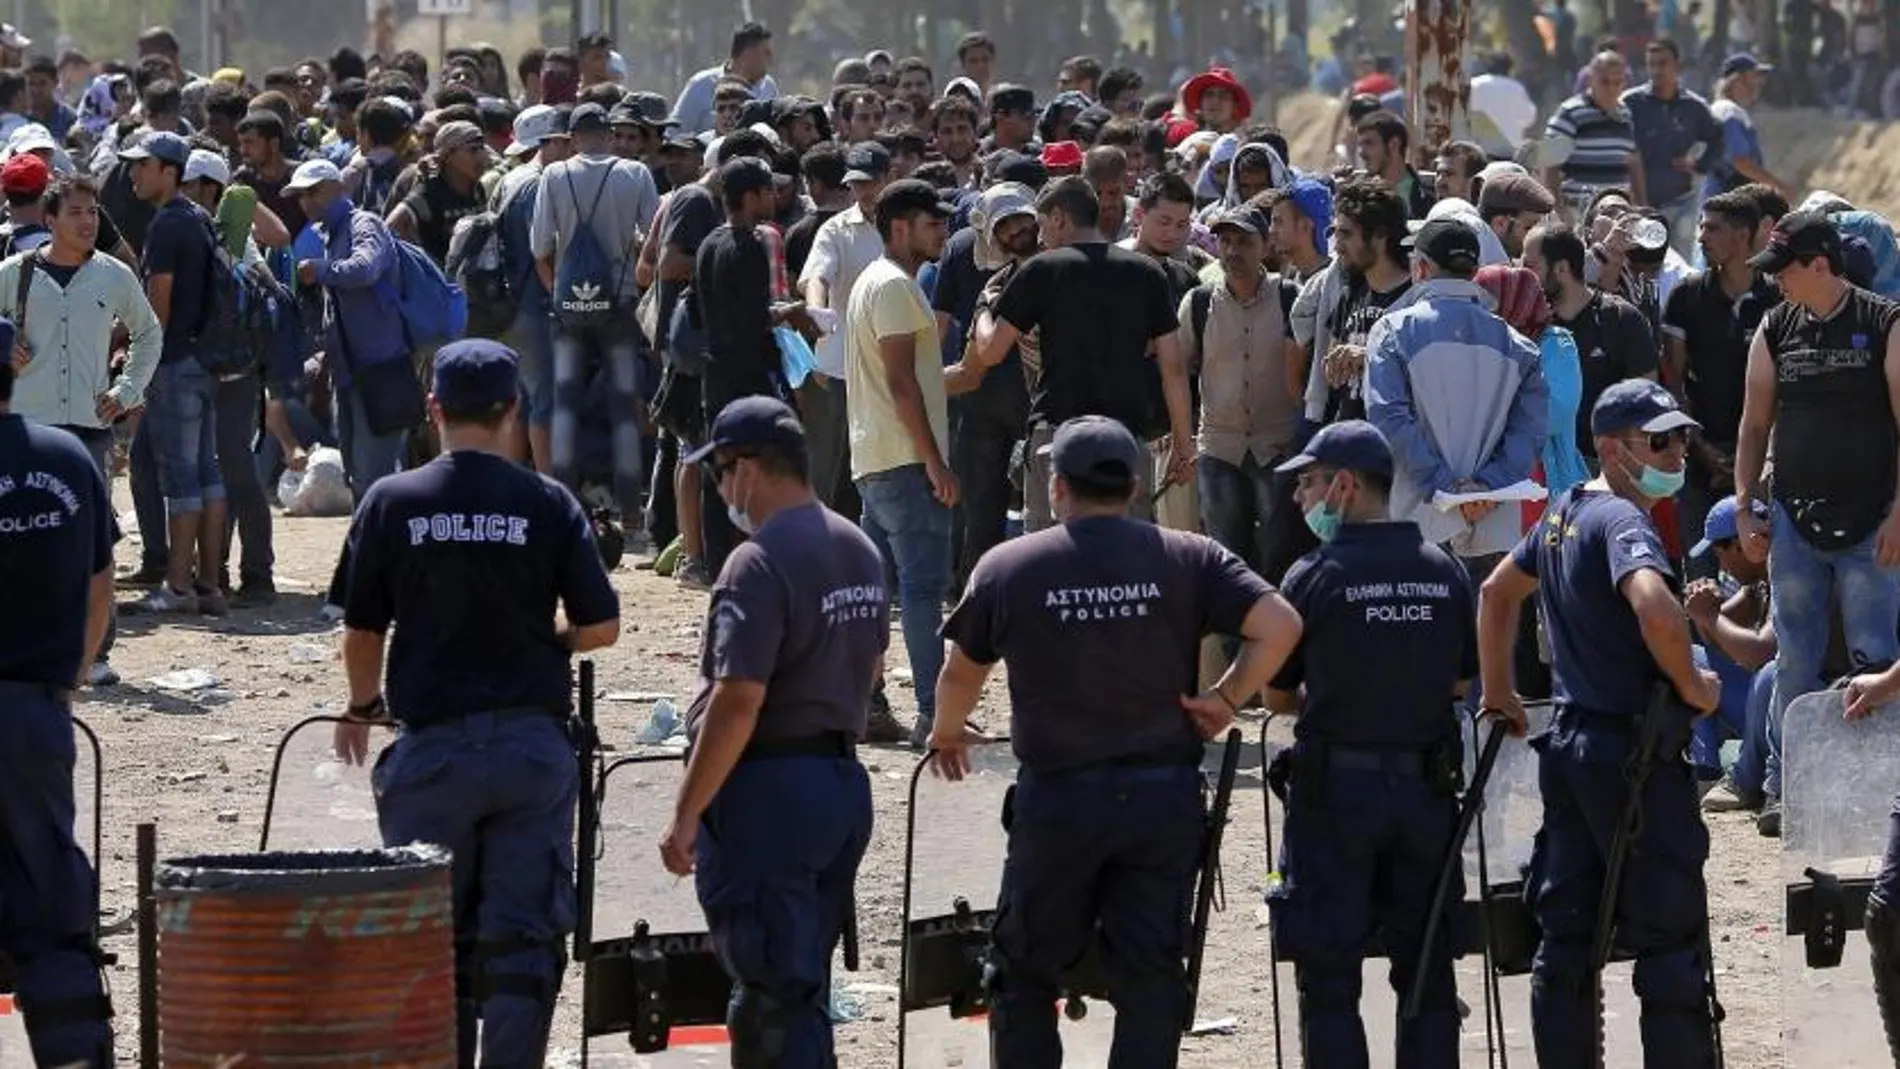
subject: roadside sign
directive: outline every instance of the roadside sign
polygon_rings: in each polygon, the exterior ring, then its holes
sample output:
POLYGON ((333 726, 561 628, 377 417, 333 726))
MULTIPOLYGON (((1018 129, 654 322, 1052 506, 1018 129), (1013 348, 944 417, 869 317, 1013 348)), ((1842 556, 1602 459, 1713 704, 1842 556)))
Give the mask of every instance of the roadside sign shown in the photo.
POLYGON ((417 15, 442 17, 455 16, 468 16, 473 14, 473 0, 418 0, 417 15))

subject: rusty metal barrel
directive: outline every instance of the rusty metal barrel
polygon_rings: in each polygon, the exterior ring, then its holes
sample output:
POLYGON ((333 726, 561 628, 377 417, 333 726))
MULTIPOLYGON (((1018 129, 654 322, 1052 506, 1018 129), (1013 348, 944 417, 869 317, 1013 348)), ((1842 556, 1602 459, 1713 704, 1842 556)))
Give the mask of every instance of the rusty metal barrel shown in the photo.
POLYGON ((457 1064, 451 875, 448 851, 423 844, 394 849, 185 857, 161 863, 156 872, 158 946, 157 979, 162 1062, 168 1069, 374 1066, 386 1069, 443 1069, 457 1064))

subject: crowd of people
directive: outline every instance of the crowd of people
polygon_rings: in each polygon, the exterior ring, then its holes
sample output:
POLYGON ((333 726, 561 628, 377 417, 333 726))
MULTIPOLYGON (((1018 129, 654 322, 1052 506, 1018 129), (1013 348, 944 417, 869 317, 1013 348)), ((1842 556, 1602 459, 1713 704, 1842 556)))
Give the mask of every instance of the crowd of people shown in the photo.
MULTIPOLYGON (((864 670, 866 686, 803 690, 790 756, 850 759, 857 737, 956 755, 986 667, 1007 658, 1019 707, 1059 701, 1029 684, 1055 642, 1082 643, 1101 621, 1156 615, 1224 638, 1225 671, 1194 669, 1183 687, 1198 737, 1250 702, 1300 712, 1302 744, 1346 775, 1397 767, 1353 748, 1381 745, 1338 656, 1402 657, 1381 624, 1432 631, 1411 747, 1434 747, 1449 701, 1523 722, 1522 698, 1557 696, 1577 737, 1640 711, 1645 681, 1660 673, 1699 712, 1683 782, 1705 810, 1756 810, 1762 834, 1779 834, 1780 720, 1791 700, 1849 674, 1863 704, 1899 691, 1900 514, 1894 513, 1900 256, 1889 221, 1823 190, 1803 196, 1771 171, 1749 114, 1774 68, 1743 51, 1724 58, 1713 104, 1683 87, 1683 49, 1667 37, 1589 58, 1576 93, 1544 117, 1503 61, 1473 83, 1473 139, 1421 150, 1391 75, 1367 69, 1345 95, 1334 169, 1303 171, 1235 72, 1217 66, 1167 88, 1077 55, 1051 94, 998 79, 1007 56, 982 32, 963 37, 949 69, 882 51, 841 61, 821 97, 780 92, 771 29, 750 22, 676 93, 625 84, 615 42, 599 34, 507 61, 487 46, 365 57, 348 48, 277 71, 186 72, 171 32, 148 30, 131 65, 52 62, 0 31, 0 187, 7 200, 0 310, 11 322, 9 413, 78 438, 101 485, 127 474, 141 542, 119 613, 223 616, 272 602, 276 486, 333 447, 360 507, 325 608, 349 628, 353 713, 429 721, 460 716, 408 675, 422 631, 455 632, 465 613, 417 603, 440 544, 531 548, 567 608, 566 652, 611 644, 619 610, 601 575, 570 558, 612 528, 638 532, 661 574, 713 595, 696 728, 716 709, 760 710, 777 645, 757 645, 758 619, 790 612, 773 636, 850 631, 848 651, 800 653, 805 674, 864 670), (882 637, 866 637, 890 599, 899 606, 918 717, 902 725, 883 696, 882 637), (1122 527, 1057 547, 1047 532, 1123 514, 1207 538, 1154 543, 1122 527), (848 531, 814 519, 800 535, 773 518, 815 502, 856 523, 895 585, 892 598, 848 531), (546 476, 518 480, 461 457, 470 449, 546 476), (1642 687, 1582 682, 1593 657, 1642 687), (820 617, 786 605, 785 586, 823 597, 820 617), (1166 567, 1100 585, 1150 552, 1166 567), (853 547, 848 562, 812 556, 811 539, 853 547), (390 656, 384 701, 382 634, 406 617, 390 656), (1357 631, 1327 614, 1366 600, 1357 631), (1192 613, 1166 592, 1199 583, 1192 613)), ((1306 947, 1317 1042, 1350 1051, 1362 917, 1306 947)), ((1706 951, 1657 944, 1644 997, 1659 1007, 1657 1051, 1699 1050, 1706 951)), ((703 745, 663 855, 684 872, 722 781, 752 756, 743 731, 703 745)), ((1016 725, 1026 766, 1126 759, 1128 739, 1041 737, 1016 725)), ((1324 873, 1355 863, 1314 842, 1275 910, 1329 910, 1324 873)), ((1595 894, 1575 825, 1552 840, 1551 902, 1595 894)), ((1411 958, 1434 975, 1424 1050, 1455 1036, 1448 965, 1411 958)), ((1054 967, 1021 930, 1006 951, 1045 1010, 1054 967)), ((1582 1049, 1574 1005, 1549 1003, 1539 1049, 1582 1049)), ((1691 796, 1670 849, 1699 873, 1706 846, 1691 796)), ((109 611, 80 682, 113 685, 109 611)), ((734 971, 771 1000, 793 997, 765 962, 734 971)), ((1655 934, 1689 939, 1704 916, 1649 912, 1655 934)), ((488 638, 431 653, 510 663, 488 638)), ((1073 670, 1143 662, 1127 640, 1073 670)), ((852 787, 827 811, 855 827, 864 814, 852 787)), ((1582 959, 1555 953, 1538 967, 1568 983, 1582 959)), ((1033 1020, 1015 1040, 1040 1065, 1043 1035, 1033 1020)), ((521 703, 546 706, 564 657, 521 703)), ((861 836, 824 847, 855 871, 861 836)))

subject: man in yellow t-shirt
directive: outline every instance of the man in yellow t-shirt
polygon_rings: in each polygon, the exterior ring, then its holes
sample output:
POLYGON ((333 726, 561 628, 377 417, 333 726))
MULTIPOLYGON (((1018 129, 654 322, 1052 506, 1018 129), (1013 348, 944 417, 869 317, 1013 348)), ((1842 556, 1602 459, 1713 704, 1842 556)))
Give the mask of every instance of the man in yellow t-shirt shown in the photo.
POLYGON ((861 273, 852 288, 845 315, 847 413, 852 473, 863 503, 862 526, 895 569, 902 598, 904 636, 918 695, 919 717, 910 739, 916 749, 929 737, 934 712, 935 682, 945 659, 938 631, 952 564, 952 512, 959 499, 959 483, 946 462, 949 451, 946 390, 935 317, 915 278, 920 266, 941 256, 946 237, 945 222, 954 211, 926 181, 905 179, 888 185, 878 196, 875 215, 885 254, 861 273))

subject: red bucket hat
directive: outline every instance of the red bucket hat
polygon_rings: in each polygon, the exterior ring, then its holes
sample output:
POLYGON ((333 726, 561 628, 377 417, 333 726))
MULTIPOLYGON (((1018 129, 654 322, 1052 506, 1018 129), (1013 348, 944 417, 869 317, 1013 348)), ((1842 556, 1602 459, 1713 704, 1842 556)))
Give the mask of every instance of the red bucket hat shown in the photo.
POLYGON ((1230 69, 1223 67, 1215 67, 1188 80, 1182 89, 1182 102, 1189 115, 1197 115, 1200 110, 1201 96, 1207 89, 1218 88, 1228 90, 1235 98, 1237 118, 1244 121, 1250 116, 1253 106, 1251 95, 1230 69))

